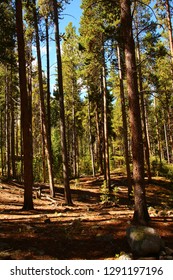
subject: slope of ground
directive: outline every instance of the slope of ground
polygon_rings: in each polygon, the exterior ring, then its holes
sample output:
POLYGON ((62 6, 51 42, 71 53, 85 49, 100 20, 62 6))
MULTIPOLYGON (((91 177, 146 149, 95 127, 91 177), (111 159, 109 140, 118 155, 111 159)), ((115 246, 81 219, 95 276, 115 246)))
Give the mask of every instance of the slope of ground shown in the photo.
MULTIPOLYGON (((63 204, 63 188, 59 186, 56 187, 56 199, 50 199, 47 186, 43 186, 41 199, 36 198, 36 190, 34 196, 34 211, 22 211, 23 197, 23 189, 21 185, 14 182, 8 183, 0 183, 0 259, 95 259, 113 259, 122 251, 129 252, 130 250, 125 237, 127 227, 130 225, 133 214, 133 206, 128 206, 126 180, 122 177, 112 176, 112 185, 114 189, 114 195, 110 196, 101 189, 103 182, 102 178, 98 178, 86 177, 76 181, 71 181, 72 195, 74 205, 69 207, 63 204)), ((173 248, 173 188, 171 183, 161 178, 155 178, 151 184, 147 185, 147 198, 151 220, 150 225, 156 229, 162 237, 168 247, 173 248)))

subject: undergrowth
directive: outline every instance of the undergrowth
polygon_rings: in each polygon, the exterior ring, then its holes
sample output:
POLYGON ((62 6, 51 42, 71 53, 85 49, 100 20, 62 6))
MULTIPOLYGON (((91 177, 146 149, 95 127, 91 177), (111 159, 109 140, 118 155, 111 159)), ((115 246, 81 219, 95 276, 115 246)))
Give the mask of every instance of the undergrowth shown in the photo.
POLYGON ((157 159, 155 159, 151 162, 152 170, 153 175, 157 176, 166 177, 164 178, 171 180, 169 181, 173 182, 173 164, 168 164, 164 161, 161 162, 157 159))

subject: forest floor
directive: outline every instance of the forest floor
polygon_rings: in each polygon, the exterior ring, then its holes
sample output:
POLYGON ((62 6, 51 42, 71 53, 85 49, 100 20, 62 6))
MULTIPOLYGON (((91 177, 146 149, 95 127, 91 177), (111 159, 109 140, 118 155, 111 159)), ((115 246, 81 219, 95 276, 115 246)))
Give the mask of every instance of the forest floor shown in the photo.
MULTIPOLYGON (((0 259, 17 259, 15 260, 29 259, 33 260, 56 259, 66 260, 75 259, 91 260, 98 259, 113 259, 123 251, 129 253, 130 249, 126 240, 126 230, 130 225, 133 214, 133 205, 128 206, 127 191, 126 181, 124 177, 113 174, 111 176, 115 194, 114 201, 109 201, 110 197, 106 194, 100 193, 104 178, 100 177, 95 178, 89 177, 84 177, 77 180, 71 181, 72 197, 74 205, 68 206, 64 204, 63 188, 57 184, 56 189, 56 197, 52 201, 49 195, 48 186, 42 184, 42 192, 41 199, 36 198, 36 190, 34 193, 34 210, 30 211, 22 211, 23 199, 23 187, 16 182, 0 182, 0 259)), ((173 249, 173 183, 162 178, 155 177, 150 184, 147 184, 146 189, 148 207, 151 218, 150 226, 156 229, 163 239, 166 246, 173 249)))

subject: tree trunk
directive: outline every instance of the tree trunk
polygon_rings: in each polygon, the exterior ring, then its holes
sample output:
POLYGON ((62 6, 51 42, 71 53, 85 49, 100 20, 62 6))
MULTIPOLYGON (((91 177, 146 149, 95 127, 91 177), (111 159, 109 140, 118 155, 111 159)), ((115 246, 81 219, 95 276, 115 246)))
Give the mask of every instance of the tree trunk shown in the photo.
POLYGON ((110 170, 109 155, 109 151, 108 134, 108 129, 107 112, 107 88, 106 73, 106 69, 104 53, 104 48, 103 50, 103 64, 102 69, 103 87, 103 108, 104 130, 104 155, 105 169, 106 185, 109 190, 110 190, 110 170))
POLYGON ((3 178, 4 175, 4 157, 3 148, 4 144, 3 137, 4 139, 3 134, 3 114, 1 109, 0 114, 1 112, 0 123, 0 145, 1 149, 0 147, 1 151, 1 169, 2 173, 1 174, 3 178))
POLYGON ((5 91, 5 111, 6 119, 5 123, 6 129, 6 167, 7 167, 6 171, 6 175, 8 179, 11 177, 11 159, 10 154, 11 156, 10 145, 10 125, 11 121, 10 112, 10 98, 9 85, 10 83, 8 73, 8 69, 6 66, 6 75, 5 82, 6 80, 5 91))
MULTIPOLYGON (((12 177, 15 178, 16 178, 16 174, 15 153, 15 125, 14 108, 14 103, 12 95, 12 89, 10 89, 11 97, 10 95, 11 99, 10 101, 11 105, 11 127, 10 131, 11 131, 11 156, 12 172, 12 177)), ((11 68, 11 83, 12 81, 12 66, 11 68)))
POLYGON ((91 159, 92 165, 92 169, 93 177, 95 177, 95 167, 94 152, 94 148, 92 136, 91 127, 91 116, 90 112, 91 110, 90 106, 91 108, 90 100, 90 96, 88 93, 88 115, 89 129, 89 133, 90 149, 91 159))
POLYGON ((61 143, 62 152, 63 168, 64 187, 65 195, 65 201, 68 205, 72 204, 71 194, 69 182, 69 170, 67 153, 66 136, 65 118, 64 105, 63 81, 62 74, 62 65, 61 54, 60 45, 59 26, 59 22, 58 15, 57 4, 56 0, 53 0, 54 19, 55 33, 56 51, 57 59, 58 79, 58 85, 59 89, 58 96, 60 107, 60 123, 61 143))
MULTIPOLYGON (((169 41, 170 47, 171 59, 172 63, 173 64, 173 43, 172 30, 171 15, 170 9, 170 5, 169 0, 166 0, 166 8, 167 16, 167 20, 169 35, 169 41)), ((172 65, 172 68, 173 66, 173 65, 172 65)))
POLYGON ((76 129, 76 122, 75 109, 75 105, 74 90, 74 86, 73 89, 73 101, 72 108, 73 124, 73 129, 72 144, 72 153, 73 163, 72 161, 73 167, 73 175, 75 179, 77 176, 77 144, 76 129))
POLYGON ((145 192, 144 175, 144 162, 143 147, 142 132, 140 110, 139 101, 139 97, 137 79, 137 74, 135 52, 135 47, 132 30, 131 2, 130 0, 121 0, 121 24, 125 53, 126 72, 127 78, 127 84, 129 103, 130 124, 131 128, 132 140, 132 146, 133 168, 134 190, 134 197, 135 203, 134 216, 133 218, 136 223, 141 224, 145 224, 149 221, 149 216, 147 208, 145 192))
POLYGON ((103 164, 102 150, 101 143, 101 134, 99 120, 98 104, 98 99, 96 102, 96 122, 97 138, 97 154, 99 169, 101 176, 104 173, 103 164))
POLYGON ((164 129, 165 143, 166 151, 167 163, 170 164, 170 160, 169 147, 168 142, 167 129, 165 121, 164 124, 164 129))
POLYGON ((147 165, 148 181, 151 181, 151 176, 150 159, 149 142, 147 135, 146 118, 146 111, 144 103, 144 95, 143 88, 142 77, 141 60, 140 48, 139 43, 138 36, 137 39, 137 50, 138 66, 138 72, 139 84, 140 96, 141 104, 142 122, 143 126, 144 142, 144 152, 146 164, 147 165))
POLYGON ((51 146, 51 126, 50 109, 50 66, 49 49, 49 33, 48 22, 48 18, 45 18, 46 32, 46 45, 47 61, 47 118, 48 134, 48 138, 50 149, 52 149, 51 146))
POLYGON ((28 105, 27 81, 26 76, 26 72, 25 49, 24 36, 23 29, 22 8, 22 4, 21 0, 17 0, 15 1, 16 7, 16 24, 17 32, 18 52, 19 72, 20 84, 21 106, 21 118, 23 138, 24 165, 24 202, 23 209, 25 210, 29 210, 33 209, 32 189, 33 185, 33 177, 32 154, 32 141, 31 126, 31 122, 28 105))
MULTIPOLYGON (((172 7, 170 5, 170 0, 166 0, 166 7, 167 17, 167 21, 169 37, 170 52, 171 58, 171 67, 172 77, 173 75, 173 37, 172 30, 171 13, 171 9, 172 7)), ((172 120, 170 117, 171 111, 170 113, 171 109, 169 105, 168 106, 168 123, 170 128, 173 125, 172 120)), ((169 133, 169 136, 171 148, 171 159, 173 155, 173 138, 172 133, 169 133)), ((172 78, 172 88, 173 86, 173 76, 172 78)))
POLYGON ((41 128, 42 136, 41 134, 42 138, 42 172, 43 176, 42 179, 43 177, 43 182, 46 183, 46 162, 45 147, 45 142, 44 131, 44 127, 42 117, 41 111, 40 109, 40 114, 41 128))
POLYGON ((118 65, 119 70, 120 88, 121 107, 122 113, 123 129, 123 133, 124 147, 125 153, 126 171, 127 175, 128 191, 128 195, 129 201, 131 200, 132 188, 132 184, 130 168, 129 156, 128 139, 128 133, 127 122, 126 109, 125 100, 124 87, 123 80, 121 60, 120 52, 120 48, 118 45, 117 49, 118 65))
MULTIPOLYGON (((36 7, 34 5, 34 11, 33 9, 34 17, 34 21, 36 36, 36 40, 37 56, 38 66, 39 86, 40 97, 41 107, 41 112, 43 127, 44 138, 45 144, 45 149, 47 160, 48 170, 49 178, 50 190, 50 194, 53 198, 55 196, 54 181, 53 177, 52 162, 52 157, 51 150, 48 133, 47 123, 45 106, 44 101, 43 79, 42 76, 42 68, 41 59, 40 48, 39 33, 37 19, 36 7)), ((34 4, 35 4, 35 0, 34 0, 34 4)))

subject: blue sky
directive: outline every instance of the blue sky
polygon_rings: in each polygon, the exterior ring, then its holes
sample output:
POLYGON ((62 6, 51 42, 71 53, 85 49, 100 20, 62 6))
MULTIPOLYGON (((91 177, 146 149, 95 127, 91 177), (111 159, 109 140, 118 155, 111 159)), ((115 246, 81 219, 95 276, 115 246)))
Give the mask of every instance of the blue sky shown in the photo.
MULTIPOLYGON (((66 7, 62 14, 60 21, 59 20, 60 33, 64 33, 65 31, 66 26, 71 22, 74 24, 72 25, 76 27, 76 31, 78 31, 80 20, 80 18, 82 14, 82 10, 80 9, 81 1, 82 0, 72 0, 70 4, 66 5, 66 7)), ((57 76, 56 71, 56 56, 55 43, 52 41, 50 41, 50 82, 51 92, 52 94, 53 90, 57 76)), ((41 48, 42 58, 42 62, 43 70, 47 71, 46 70, 46 48, 45 43, 41 48)), ((50 36, 54 38, 54 35, 52 35, 50 36)))
POLYGON ((62 14, 64 19, 60 20, 60 32, 64 32, 65 28, 68 24, 70 22, 72 22, 74 26, 78 29, 81 15, 82 14, 82 10, 80 9, 81 1, 82 0, 71 0, 71 3, 67 5, 66 4, 66 8, 62 14))

